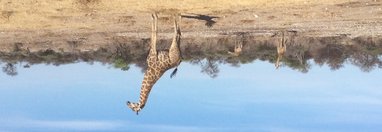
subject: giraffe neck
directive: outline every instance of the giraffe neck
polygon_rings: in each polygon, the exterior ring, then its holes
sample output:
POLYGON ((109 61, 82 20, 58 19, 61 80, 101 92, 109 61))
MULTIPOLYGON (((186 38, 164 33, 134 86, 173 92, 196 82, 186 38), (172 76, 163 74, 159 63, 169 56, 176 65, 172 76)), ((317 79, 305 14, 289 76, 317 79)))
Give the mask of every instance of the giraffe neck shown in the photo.
POLYGON ((145 105, 149 96, 151 90, 153 86, 156 82, 163 74, 164 73, 163 70, 153 68, 149 67, 146 71, 142 83, 141 89, 139 102, 140 106, 140 108, 143 108, 145 105))

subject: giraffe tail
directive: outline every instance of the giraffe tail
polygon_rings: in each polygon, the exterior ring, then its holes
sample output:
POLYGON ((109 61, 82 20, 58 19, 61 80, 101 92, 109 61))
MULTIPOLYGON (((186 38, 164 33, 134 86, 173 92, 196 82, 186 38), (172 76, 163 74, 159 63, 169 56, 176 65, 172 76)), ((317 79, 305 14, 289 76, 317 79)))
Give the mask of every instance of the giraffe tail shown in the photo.
POLYGON ((178 68, 176 67, 172 73, 171 72, 170 78, 172 78, 176 75, 178 68))
MULTIPOLYGON (((178 70, 178 67, 182 61, 182 59, 181 59, 176 66, 173 72, 171 73, 170 78, 173 78, 176 74, 178 70)), ((181 58, 182 58, 182 57, 181 56, 181 58)))

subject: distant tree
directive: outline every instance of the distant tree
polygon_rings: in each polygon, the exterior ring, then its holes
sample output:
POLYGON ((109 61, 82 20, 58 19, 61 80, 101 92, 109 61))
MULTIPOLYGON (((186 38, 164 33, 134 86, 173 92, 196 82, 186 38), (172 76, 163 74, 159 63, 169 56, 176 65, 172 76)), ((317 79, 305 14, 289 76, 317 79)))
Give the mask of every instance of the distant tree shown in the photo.
POLYGON ((337 70, 342 67, 343 67, 343 64, 348 56, 345 51, 345 47, 341 45, 331 44, 327 45, 326 46, 326 47, 319 49, 316 52, 316 56, 314 56, 314 61, 319 65, 328 64, 328 65, 331 69, 332 70, 337 70))
POLYGON ((378 66, 378 68, 381 64, 382 63, 380 59, 376 56, 370 54, 364 53, 359 53, 361 52, 353 54, 353 55, 350 61, 351 61, 352 64, 359 67, 362 71, 366 72, 370 72, 371 71, 378 66))
POLYGON ((124 71, 125 71, 129 70, 130 67, 129 66, 128 62, 127 62, 122 58, 117 58, 116 60, 115 58, 113 65, 115 68, 119 68, 124 71))
POLYGON ((215 60, 207 58, 206 63, 205 63, 201 65, 202 69, 202 71, 201 72, 206 74, 210 76, 212 78, 214 78, 218 76, 219 71, 218 67, 217 60, 215 60))
POLYGON ((13 65, 15 64, 9 63, 7 63, 2 69, 3 72, 10 76, 15 76, 19 73, 17 73, 17 68, 13 65))

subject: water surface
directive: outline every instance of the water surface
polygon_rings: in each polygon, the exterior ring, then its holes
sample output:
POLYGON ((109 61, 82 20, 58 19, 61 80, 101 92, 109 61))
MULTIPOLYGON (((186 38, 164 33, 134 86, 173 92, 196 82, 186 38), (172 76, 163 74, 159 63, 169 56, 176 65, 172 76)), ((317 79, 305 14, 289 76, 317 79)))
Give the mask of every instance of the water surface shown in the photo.
POLYGON ((304 52, 295 52, 292 47, 281 62, 281 67, 277 70, 274 63, 277 57, 276 48, 265 44, 260 45, 248 44, 242 55, 236 57, 228 56, 223 52, 215 51, 209 54, 195 50, 183 53, 185 60, 179 67, 179 71, 175 78, 170 79, 170 72, 166 72, 160 80, 155 84, 145 108, 137 115, 130 110, 125 104, 127 100, 137 101, 139 97, 140 87, 143 76, 144 60, 130 58, 123 55, 107 57, 91 57, 85 55, 72 57, 58 54, 47 51, 28 56, 3 54, 1 64, 4 73, 0 75, 0 131, 7 131, 319 131, 382 131, 382 95, 380 77, 382 79, 380 43, 364 47, 353 44, 349 47, 344 45, 318 45, 319 48, 305 47, 300 48, 304 52))

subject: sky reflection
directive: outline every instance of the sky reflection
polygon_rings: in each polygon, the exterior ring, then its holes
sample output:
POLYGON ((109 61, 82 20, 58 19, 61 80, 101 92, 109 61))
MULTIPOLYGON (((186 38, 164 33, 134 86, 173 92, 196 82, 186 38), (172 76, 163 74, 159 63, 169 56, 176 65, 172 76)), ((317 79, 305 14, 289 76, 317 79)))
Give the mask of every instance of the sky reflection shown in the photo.
POLYGON ((146 106, 138 116, 125 106, 125 100, 138 100, 140 87, 143 76, 140 68, 132 67, 127 71, 112 68, 108 65, 79 63, 57 66, 38 64, 28 69, 19 68, 17 76, 0 75, 0 131, 381 131, 382 119, 382 91, 379 87, 381 84, 379 80, 382 76, 382 70, 378 69, 367 73, 361 71, 356 66, 345 64, 345 67, 333 72, 330 67, 313 65, 308 73, 302 73, 285 67, 275 70, 274 65, 267 62, 256 61, 255 63, 242 65, 238 68, 227 65, 219 65, 219 76, 213 79, 206 75, 201 73, 199 66, 182 63, 176 77, 171 80, 169 76, 170 72, 166 73, 153 88, 146 106))

